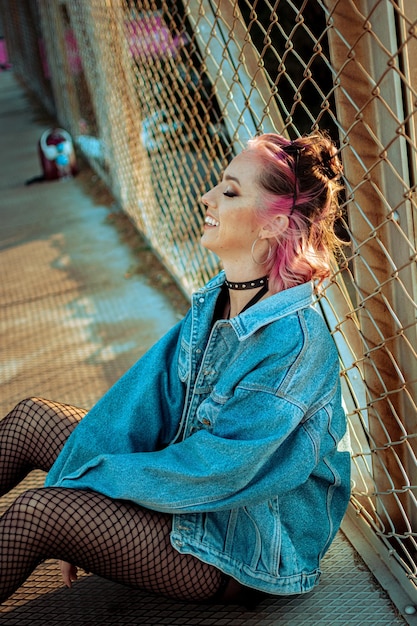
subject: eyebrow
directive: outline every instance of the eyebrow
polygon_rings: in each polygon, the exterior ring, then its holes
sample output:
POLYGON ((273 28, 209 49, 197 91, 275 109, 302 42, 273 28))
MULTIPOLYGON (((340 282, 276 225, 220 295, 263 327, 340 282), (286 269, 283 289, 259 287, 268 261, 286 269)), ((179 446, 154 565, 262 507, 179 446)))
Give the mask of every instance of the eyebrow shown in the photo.
POLYGON ((225 180, 229 181, 230 180, 235 181, 239 186, 240 184, 240 183, 239 179, 233 176, 227 174, 224 176, 225 180))

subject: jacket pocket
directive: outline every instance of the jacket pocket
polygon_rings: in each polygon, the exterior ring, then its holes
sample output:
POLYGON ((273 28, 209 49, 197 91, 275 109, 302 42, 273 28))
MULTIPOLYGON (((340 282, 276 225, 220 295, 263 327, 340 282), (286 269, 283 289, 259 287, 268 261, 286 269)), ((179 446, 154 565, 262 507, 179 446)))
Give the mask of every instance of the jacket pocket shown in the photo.
POLYGON ((206 514, 204 526, 204 543, 223 553, 224 557, 240 569, 244 568, 254 574, 273 576, 279 576, 280 562, 281 536, 278 503, 273 499, 258 504, 220 512, 206 514))
POLYGON ((260 504, 239 508, 239 517, 236 524, 235 531, 235 542, 245 545, 248 553, 247 563, 253 571, 265 573, 275 576, 279 574, 281 534, 278 509, 273 501, 267 501, 260 504))

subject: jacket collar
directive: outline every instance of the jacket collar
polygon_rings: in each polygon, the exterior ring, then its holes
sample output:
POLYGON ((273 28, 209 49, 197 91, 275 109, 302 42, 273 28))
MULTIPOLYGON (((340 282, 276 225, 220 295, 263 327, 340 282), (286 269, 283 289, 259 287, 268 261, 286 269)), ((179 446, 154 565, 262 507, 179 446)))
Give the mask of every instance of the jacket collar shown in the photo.
MULTIPOLYGON (((251 308, 226 322, 235 330, 239 340, 243 340, 264 326, 312 305, 314 300, 313 296, 314 286, 312 282, 308 282, 288 289, 273 295, 257 303, 255 307, 251 308)), ((199 298, 204 294, 214 310, 215 303, 225 279, 225 274, 223 270, 194 295, 199 298)))

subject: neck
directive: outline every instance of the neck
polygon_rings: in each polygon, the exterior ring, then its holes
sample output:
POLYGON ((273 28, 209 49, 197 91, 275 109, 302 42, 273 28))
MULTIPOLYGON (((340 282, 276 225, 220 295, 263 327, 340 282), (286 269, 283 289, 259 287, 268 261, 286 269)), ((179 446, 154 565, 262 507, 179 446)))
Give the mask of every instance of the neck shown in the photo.
MULTIPOLYGON (((228 288, 230 309, 228 317, 232 318, 242 312, 242 311, 252 299, 262 289, 262 285, 255 287, 250 287, 250 283, 256 281, 266 276, 266 267, 257 265, 245 263, 223 263, 227 281, 230 284, 236 284, 240 285, 245 284, 249 285, 249 288, 238 289, 228 288)), ((262 298, 268 297, 268 294, 263 294, 262 298)))
POLYGON ((245 289, 228 289, 229 298, 227 315, 224 317, 234 317, 262 299, 268 297, 268 281, 266 280, 260 287, 247 290, 245 289))
POLYGON ((268 273, 267 266, 253 263, 249 256, 250 255, 236 255, 236 257, 230 258, 221 258, 221 262, 227 278, 231 282, 240 282, 252 280, 260 278, 268 273))

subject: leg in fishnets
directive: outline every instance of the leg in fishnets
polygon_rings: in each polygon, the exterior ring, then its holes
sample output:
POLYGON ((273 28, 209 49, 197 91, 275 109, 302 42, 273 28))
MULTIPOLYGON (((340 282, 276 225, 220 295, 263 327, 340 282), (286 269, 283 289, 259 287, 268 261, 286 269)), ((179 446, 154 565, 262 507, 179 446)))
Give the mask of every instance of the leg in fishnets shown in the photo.
POLYGON ((0 495, 4 494, 16 485, 33 469, 49 470, 62 448, 65 442, 77 424, 87 412, 82 409, 37 398, 23 400, 4 418, 0 422, 0 495))
POLYGON ((209 600, 217 593, 222 581, 222 572, 190 555, 181 555, 170 545, 171 516, 141 508, 137 505, 126 501, 116 501, 96 492, 59 488, 43 488, 30 490, 20 495, 0 520, 0 603, 10 596, 24 581, 38 564, 48 558, 57 558, 74 564, 108 579, 134 587, 156 592, 174 598, 195 601, 209 600))

